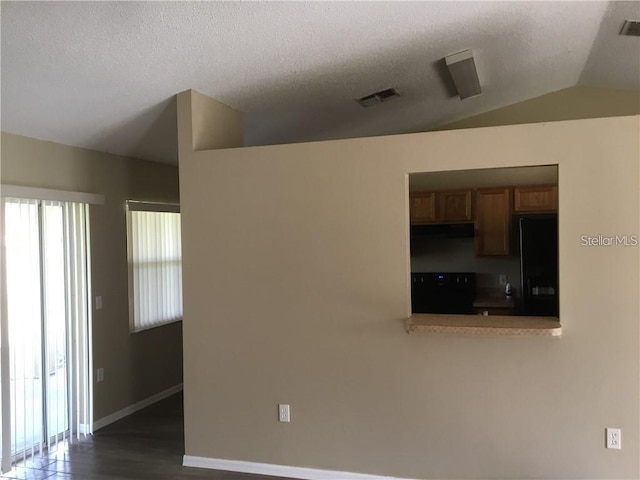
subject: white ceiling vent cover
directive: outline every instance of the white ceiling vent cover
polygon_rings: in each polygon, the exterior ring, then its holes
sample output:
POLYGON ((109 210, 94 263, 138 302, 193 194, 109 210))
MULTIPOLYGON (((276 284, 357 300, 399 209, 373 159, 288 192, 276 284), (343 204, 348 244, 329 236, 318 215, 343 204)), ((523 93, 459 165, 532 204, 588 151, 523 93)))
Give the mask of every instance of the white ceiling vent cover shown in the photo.
POLYGON ((372 106, 400 96, 399 92, 393 88, 387 88, 389 89, 382 90, 369 95, 364 96, 356 100, 361 106, 366 107, 372 106))
POLYGON ((640 21, 634 21, 626 20, 620 33, 620 35, 627 36, 640 36, 640 21))

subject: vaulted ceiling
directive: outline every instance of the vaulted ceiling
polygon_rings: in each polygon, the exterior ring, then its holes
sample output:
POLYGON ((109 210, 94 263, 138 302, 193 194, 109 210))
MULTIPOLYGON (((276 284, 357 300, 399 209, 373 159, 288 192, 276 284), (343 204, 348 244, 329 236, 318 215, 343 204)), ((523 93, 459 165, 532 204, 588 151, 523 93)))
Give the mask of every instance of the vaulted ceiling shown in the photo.
POLYGON ((245 145, 257 145, 425 131, 447 123, 575 85, 640 90, 640 37, 619 36, 624 20, 640 20, 640 2, 90 2, 1 2, 1 130, 60 143, 175 164, 176 158, 174 93, 193 88, 245 113, 245 145), (465 49, 472 49, 484 93, 479 96, 459 101, 442 58, 465 49), (363 109, 354 99, 388 87, 397 88, 402 97, 363 109))

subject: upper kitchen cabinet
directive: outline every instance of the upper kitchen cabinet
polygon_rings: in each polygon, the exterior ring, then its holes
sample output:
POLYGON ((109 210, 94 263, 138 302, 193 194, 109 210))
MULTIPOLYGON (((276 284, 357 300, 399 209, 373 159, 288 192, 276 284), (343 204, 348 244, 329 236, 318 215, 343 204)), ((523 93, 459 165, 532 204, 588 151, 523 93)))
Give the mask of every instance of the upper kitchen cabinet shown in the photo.
POLYGON ((473 220, 472 209, 472 190, 458 190, 456 191, 447 191, 437 192, 438 221, 445 223, 452 222, 470 222, 473 220))
POLYGON ((410 218, 411 224, 445 223, 464 223, 473 221, 473 198, 471 189, 463 190, 440 191, 434 192, 412 192, 410 196, 410 218))
POLYGON ((475 238, 476 254, 490 256, 509 255, 511 220, 511 188, 483 188, 476 191, 476 229, 475 238))
POLYGON ((514 211, 517 213, 536 213, 557 212, 558 206, 558 189, 557 185, 535 185, 531 186, 522 186, 514 188, 514 211))
POLYGON ((435 192, 415 192, 410 195, 410 224, 417 224, 432 223, 436 222, 436 196, 435 192))

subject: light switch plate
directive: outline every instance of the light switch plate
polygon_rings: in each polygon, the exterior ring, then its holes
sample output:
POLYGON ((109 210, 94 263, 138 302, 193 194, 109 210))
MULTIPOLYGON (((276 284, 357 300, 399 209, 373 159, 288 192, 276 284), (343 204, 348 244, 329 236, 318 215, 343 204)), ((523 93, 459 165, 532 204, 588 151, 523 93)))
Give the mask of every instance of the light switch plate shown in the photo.
POLYGON ((102 297, 100 296, 96 296, 95 299, 95 309, 97 310, 101 310, 102 308, 102 297))

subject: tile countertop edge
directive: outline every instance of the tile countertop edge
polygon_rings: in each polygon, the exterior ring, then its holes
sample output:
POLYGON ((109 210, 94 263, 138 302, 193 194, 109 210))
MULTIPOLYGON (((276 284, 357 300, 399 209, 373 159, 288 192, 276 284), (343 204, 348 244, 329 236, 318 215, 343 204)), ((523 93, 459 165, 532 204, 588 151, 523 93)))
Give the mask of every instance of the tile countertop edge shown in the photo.
POLYGON ((421 333, 443 335, 472 336, 505 336, 520 337, 524 336, 547 337, 561 337, 562 329, 559 319, 551 317, 494 316, 466 315, 422 314, 414 314, 407 318, 404 323, 407 333, 421 333))

